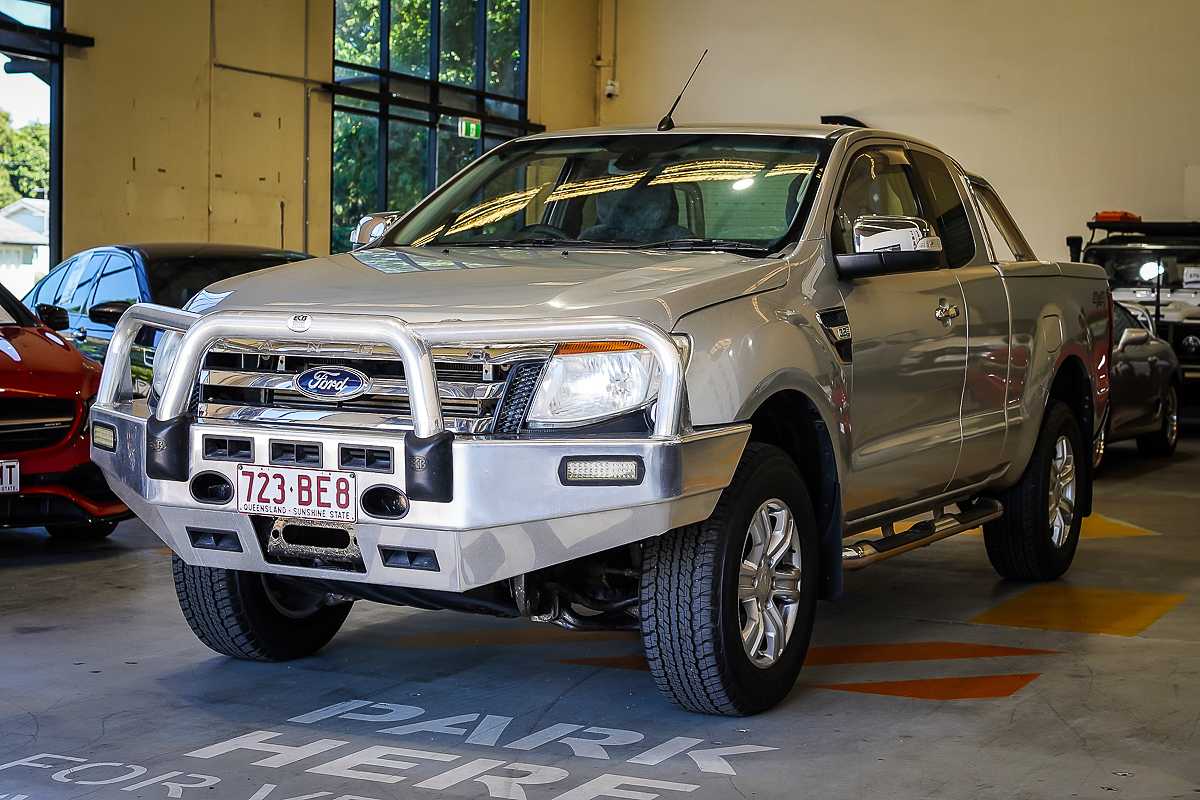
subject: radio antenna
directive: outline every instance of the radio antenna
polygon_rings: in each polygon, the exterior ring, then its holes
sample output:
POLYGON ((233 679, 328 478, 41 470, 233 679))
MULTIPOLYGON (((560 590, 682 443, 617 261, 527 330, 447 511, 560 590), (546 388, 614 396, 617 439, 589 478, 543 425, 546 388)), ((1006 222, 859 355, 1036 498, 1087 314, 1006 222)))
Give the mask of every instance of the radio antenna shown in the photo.
POLYGON ((674 112, 679 104, 691 81, 708 52, 706 48, 689 76, 682 89, 667 113, 659 122, 657 128, 658 131, 671 131, 675 126, 672 116, 674 112))

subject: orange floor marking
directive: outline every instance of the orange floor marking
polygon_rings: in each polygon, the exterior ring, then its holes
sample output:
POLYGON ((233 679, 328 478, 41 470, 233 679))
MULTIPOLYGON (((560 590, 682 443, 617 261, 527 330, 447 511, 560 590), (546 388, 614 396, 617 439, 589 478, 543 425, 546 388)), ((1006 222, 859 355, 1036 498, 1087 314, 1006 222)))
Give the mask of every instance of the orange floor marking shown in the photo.
POLYGON ((928 700, 994 699, 1011 696, 1038 677, 1040 673, 938 678, 909 680, 834 684, 816 684, 817 688, 928 700))
MULTIPOLYGON (((814 666, 963 659, 1057 654, 1057 651, 983 644, 948 642, 915 642, 911 643, 821 646, 810 648, 804 666, 814 666)), ((614 668, 646 671, 649 667, 641 653, 610 656, 599 656, 564 659, 559 662, 572 665, 614 668)))
POLYGON ((1137 635, 1187 598, 1184 594, 1153 593, 1124 590, 1076 587, 1057 584, 1034 587, 971 620, 972 623, 1130 636, 1137 635))
MULTIPOLYGON (((1082 539, 1106 539, 1129 538, 1155 536, 1159 535, 1154 531, 1095 513, 1083 520, 1080 535, 1082 539)), ((965 532, 960 535, 977 537, 982 535, 982 530, 977 528, 965 532)))
POLYGON ((1056 651, 1040 649, 1011 647, 998 645, 950 642, 913 642, 909 643, 854 645, 820 646, 811 648, 805 661, 806 666, 961 659, 1055 654, 1056 651))

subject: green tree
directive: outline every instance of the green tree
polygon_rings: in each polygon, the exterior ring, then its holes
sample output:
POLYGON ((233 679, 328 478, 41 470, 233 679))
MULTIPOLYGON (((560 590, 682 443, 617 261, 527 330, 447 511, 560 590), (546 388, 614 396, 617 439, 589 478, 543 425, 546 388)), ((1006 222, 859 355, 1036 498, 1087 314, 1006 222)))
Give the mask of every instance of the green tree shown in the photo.
POLYGON ((12 127, 10 114, 0 110, 0 208, 22 197, 44 197, 49 187, 49 127, 43 123, 30 123, 18 129, 12 127))

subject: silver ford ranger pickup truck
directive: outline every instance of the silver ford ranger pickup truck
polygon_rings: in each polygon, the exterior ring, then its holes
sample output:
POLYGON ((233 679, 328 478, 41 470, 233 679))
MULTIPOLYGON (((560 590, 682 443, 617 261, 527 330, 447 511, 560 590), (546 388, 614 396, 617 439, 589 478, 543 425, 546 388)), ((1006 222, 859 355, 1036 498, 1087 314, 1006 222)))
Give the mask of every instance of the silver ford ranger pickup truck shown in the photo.
POLYGON ((988 558, 1004 578, 1044 582, 1068 570, 1092 502, 1090 451, 1106 415, 1112 310, 1105 272, 1095 265, 1038 261, 992 188, 934 147, 904 136, 856 127, 682 127, 674 129, 591 130, 530 136, 492 149, 406 214, 366 217, 352 252, 278 267, 211 285, 181 310, 139 304, 122 316, 92 412, 93 455, 118 495, 174 550, 174 578, 183 615, 201 642, 232 657, 277 661, 309 655, 330 641, 357 600, 527 618, 573 629, 620 628, 640 631, 652 676, 667 698, 693 711, 735 715, 766 710, 788 694, 806 657, 818 599, 838 596, 844 573, 983 525, 988 558), (163 330, 149 398, 133 392, 124 355, 143 327, 163 330), (1012 261, 996 256, 1000 237, 1012 261))

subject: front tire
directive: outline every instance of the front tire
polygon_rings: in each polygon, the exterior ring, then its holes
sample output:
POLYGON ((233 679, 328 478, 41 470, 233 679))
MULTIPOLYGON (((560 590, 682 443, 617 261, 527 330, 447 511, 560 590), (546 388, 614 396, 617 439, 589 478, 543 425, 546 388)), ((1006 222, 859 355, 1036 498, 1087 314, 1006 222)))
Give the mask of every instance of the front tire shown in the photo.
POLYGON ((327 644, 339 630, 349 613, 352 603, 325 604, 325 594, 306 592, 295 585, 276 582, 269 576, 256 573, 189 565, 177 556, 172 556, 172 568, 177 595, 183 616, 199 640, 217 653, 240 659, 262 661, 284 661, 311 655, 327 644))
POLYGON ((1084 489, 1083 482, 1086 473, 1082 459, 1090 456, 1073 411, 1064 403, 1054 401, 1047 410, 1033 453, 1020 481, 1002 493, 999 498, 1004 507, 1003 517, 984 525, 984 536, 988 557, 996 572, 1004 578, 1026 581, 1051 581, 1063 575, 1072 563, 1078 544, 1082 516, 1077 509, 1077 502, 1084 489))
POLYGON ((1179 425, 1178 418, 1179 401, 1177 387, 1173 384, 1169 384, 1162 400, 1162 420, 1158 431, 1138 437, 1137 442, 1140 453, 1145 456, 1158 457, 1167 457, 1173 454, 1177 446, 1179 425))
POLYGON ((791 691, 804 660, 812 634, 818 587, 818 536, 810 500, 802 477, 794 463, 780 448, 751 442, 746 449, 733 480, 706 521, 671 531, 645 544, 640 593, 641 634, 650 671, 660 691, 672 702, 690 711, 731 716, 753 714, 774 706, 791 691))

